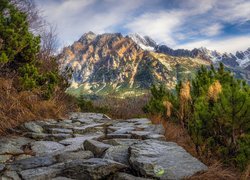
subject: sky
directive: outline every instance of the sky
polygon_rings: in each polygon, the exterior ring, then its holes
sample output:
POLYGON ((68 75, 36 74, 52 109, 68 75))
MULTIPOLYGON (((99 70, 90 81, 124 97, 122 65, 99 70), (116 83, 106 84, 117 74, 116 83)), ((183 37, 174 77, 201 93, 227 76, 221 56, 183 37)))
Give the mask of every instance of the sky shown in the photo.
POLYGON ((119 32, 125 35, 133 33, 137 33, 149 36, 160 44, 164 44, 175 49, 179 48, 190 49, 202 47, 223 52, 234 52, 238 50, 245 50, 250 47, 250 0, 35 0, 36 4, 42 11, 43 15, 48 22, 56 26, 58 33, 61 46, 69 45, 76 41, 85 33, 91 31, 97 34, 119 32))

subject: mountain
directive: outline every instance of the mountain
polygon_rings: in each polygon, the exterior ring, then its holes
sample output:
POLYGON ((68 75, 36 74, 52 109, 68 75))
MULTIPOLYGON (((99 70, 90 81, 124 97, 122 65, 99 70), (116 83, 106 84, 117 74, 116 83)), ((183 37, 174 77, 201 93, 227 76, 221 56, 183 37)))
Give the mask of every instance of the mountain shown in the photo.
POLYGON ((142 36, 138 34, 133 34, 124 36, 120 33, 107 33, 98 35, 90 32, 84 34, 78 41, 74 42, 71 46, 65 47, 60 55, 60 65, 61 73, 70 69, 72 73, 71 85, 67 91, 75 95, 86 94, 96 94, 100 95, 115 94, 122 96, 140 94, 146 91, 154 84, 164 83, 169 89, 173 89, 178 81, 192 77, 195 71, 202 65, 209 66, 211 63, 217 66, 219 62, 224 63, 228 69, 235 73, 236 77, 243 78, 250 82, 250 48, 243 52, 241 51, 235 53, 237 54, 220 53, 216 51, 212 51, 205 48, 196 48, 192 50, 179 49, 175 50, 170 48, 165 45, 159 45, 148 36, 142 36))
POLYGON ((119 33, 108 33, 97 35, 92 32, 87 32, 78 41, 74 42, 71 46, 65 47, 60 55, 60 67, 62 72, 71 69, 73 73, 72 74, 71 85, 67 92, 77 95, 84 94, 97 94, 101 95, 112 94, 118 94, 122 96, 138 94, 148 90, 153 84, 164 83, 171 89, 175 87, 177 80, 178 80, 192 76, 195 70, 202 65, 208 65, 212 62, 196 57, 180 56, 178 57, 154 51, 157 46, 155 42, 149 37, 142 37, 137 34, 125 36, 119 33))

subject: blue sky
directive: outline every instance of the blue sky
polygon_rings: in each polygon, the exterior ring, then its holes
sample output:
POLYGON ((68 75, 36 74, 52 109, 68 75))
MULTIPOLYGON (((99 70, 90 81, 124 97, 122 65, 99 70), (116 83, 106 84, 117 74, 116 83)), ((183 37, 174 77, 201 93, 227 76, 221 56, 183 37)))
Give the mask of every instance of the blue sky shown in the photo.
POLYGON ((61 46, 70 44, 79 39, 81 35, 88 31, 92 31, 97 34, 101 33, 120 32, 125 35, 132 33, 138 33, 142 35, 147 35, 154 39, 157 43, 163 43, 173 48, 179 48, 192 49, 198 47, 206 47, 213 50, 217 50, 221 52, 234 52, 238 50, 245 50, 250 47, 250 0, 35 0, 37 4, 42 10, 43 14, 47 21, 57 26, 58 33, 60 38, 61 46))

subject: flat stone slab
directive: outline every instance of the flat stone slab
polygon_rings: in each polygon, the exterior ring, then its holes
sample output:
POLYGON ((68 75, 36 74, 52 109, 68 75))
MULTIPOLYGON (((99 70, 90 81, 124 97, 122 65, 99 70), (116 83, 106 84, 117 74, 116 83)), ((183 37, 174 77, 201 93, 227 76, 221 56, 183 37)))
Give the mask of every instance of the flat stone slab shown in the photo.
POLYGON ((100 157, 104 152, 106 150, 111 147, 111 145, 105 144, 101 142, 93 140, 86 140, 84 143, 84 149, 87 150, 91 151, 95 156, 100 157))
POLYGON ((105 179, 107 176, 116 172, 127 168, 127 166, 117 162, 110 160, 98 158, 90 158, 92 159, 84 160, 79 160, 70 162, 66 164, 66 167, 63 173, 65 176, 70 178, 77 179, 87 179, 85 180, 92 179, 105 179))
POLYGON ((44 156, 42 157, 33 157, 25 159, 15 161, 12 163, 8 165, 7 164, 7 169, 15 171, 19 171, 23 170, 36 168, 39 167, 49 166, 56 163, 57 162, 55 158, 56 157, 50 156, 44 156))
POLYGON ((114 175, 112 180, 154 180, 152 179, 145 178, 139 177, 133 176, 133 175, 121 172, 119 172, 114 175))
POLYGON ((1 180, 13 180, 11 179, 16 180, 21 180, 21 179, 16 171, 7 171, 9 170, 5 171, 1 177, 1 180))
POLYGON ((38 133, 43 133, 43 129, 42 126, 41 126, 34 122, 28 122, 24 124, 24 127, 31 132, 38 133))
POLYGON ((55 153, 61 151, 65 148, 65 146, 56 142, 52 141, 36 141, 31 143, 31 147, 32 151, 37 155, 35 156, 41 156, 50 154, 55 153))
POLYGON ((32 169, 28 169, 20 172, 21 177, 25 180, 45 180, 54 178, 60 174, 64 168, 64 164, 57 164, 47 167, 43 167, 32 169))
POLYGON ((0 163, 4 163, 11 159, 12 157, 12 155, 11 155, 5 154, 7 155, 0 155, 0 163))
POLYGON ((104 135, 102 134, 104 133, 97 133, 93 134, 89 134, 77 137, 65 139, 66 140, 59 141, 60 144, 66 145, 79 144, 83 144, 86 140, 91 139, 96 139, 104 135))
POLYGON ((207 169, 207 166, 202 163, 198 160, 185 151, 182 147, 178 146, 176 143, 160 141, 156 140, 146 140, 132 145, 129 149, 130 156, 129 161, 133 168, 138 171, 141 175, 149 177, 164 179, 182 179, 185 177, 190 176, 200 171, 207 169))
POLYGON ((72 129, 58 128, 50 128, 52 129, 48 129, 47 131, 52 134, 61 134, 59 133, 66 134, 73 134, 73 133, 72 129))
POLYGON ((128 162, 129 157, 128 150, 129 146, 121 145, 117 146, 113 146, 111 147, 106 150, 104 156, 103 154, 103 159, 108 159, 124 164, 129 166, 129 160, 128 162))
POLYGON ((119 139, 110 139, 104 140, 101 142, 115 146, 122 145, 124 145, 131 146, 132 144, 140 142, 140 140, 138 139, 121 139, 117 138, 119 139))
POLYGON ((92 152, 90 151, 79 151, 77 152, 65 152, 57 155, 56 158, 58 162, 65 162, 72 161, 80 159, 86 159, 93 158, 94 156, 92 152))

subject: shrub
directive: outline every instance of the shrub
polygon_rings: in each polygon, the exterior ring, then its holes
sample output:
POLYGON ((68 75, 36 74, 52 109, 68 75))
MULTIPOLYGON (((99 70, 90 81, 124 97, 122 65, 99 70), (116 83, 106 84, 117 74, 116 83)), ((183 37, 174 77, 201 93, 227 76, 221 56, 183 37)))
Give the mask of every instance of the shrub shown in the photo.
POLYGON ((184 83, 180 82, 176 87, 176 92, 171 92, 161 87, 157 88, 153 86, 152 90, 152 97, 149 102, 145 107, 145 112, 152 114, 159 114, 169 120, 179 122, 183 128, 186 128, 196 147, 196 151, 208 157, 212 155, 219 157, 226 163, 234 164, 243 170, 249 163, 249 154, 250 145, 249 141, 250 131, 250 88, 244 81, 235 79, 231 73, 224 70, 224 66, 220 63, 220 67, 216 71, 212 65, 209 71, 204 66, 198 71, 196 77, 189 83, 188 81, 184 83), (166 103, 171 104, 171 113, 169 113, 169 108, 166 103))

